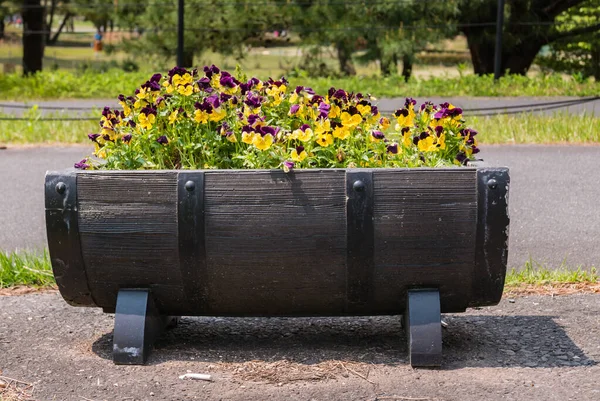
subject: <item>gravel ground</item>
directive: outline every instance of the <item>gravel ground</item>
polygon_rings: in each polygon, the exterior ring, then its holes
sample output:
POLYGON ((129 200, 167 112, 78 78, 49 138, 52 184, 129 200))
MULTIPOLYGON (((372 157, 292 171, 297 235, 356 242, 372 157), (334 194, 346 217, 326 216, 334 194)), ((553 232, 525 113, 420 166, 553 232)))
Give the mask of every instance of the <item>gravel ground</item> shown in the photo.
POLYGON ((444 361, 441 370, 411 369, 407 362, 406 340, 397 317, 309 318, 185 318, 159 341, 146 366, 114 366, 110 358, 113 317, 95 309, 69 307, 56 292, 0 297, 0 375, 34 384, 34 398, 41 400, 185 400, 198 399, 241 400, 388 400, 414 399, 427 400, 600 400, 600 341, 600 294, 585 294, 562 296, 528 296, 504 300, 496 307, 470 310, 466 313, 444 316, 450 327, 444 331, 444 361), (212 374, 213 382, 181 380, 177 377, 187 372, 212 374))

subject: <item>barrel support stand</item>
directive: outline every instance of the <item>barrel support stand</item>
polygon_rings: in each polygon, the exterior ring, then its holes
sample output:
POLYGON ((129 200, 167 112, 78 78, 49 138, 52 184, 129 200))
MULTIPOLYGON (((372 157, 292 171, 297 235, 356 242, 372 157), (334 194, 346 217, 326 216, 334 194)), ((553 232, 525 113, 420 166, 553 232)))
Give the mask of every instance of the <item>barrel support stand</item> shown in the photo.
POLYGON ((441 320, 440 297, 438 289, 410 289, 407 294, 406 310, 404 316, 404 325, 408 342, 408 346, 409 360, 412 367, 440 367, 442 360, 442 337, 441 320))
POLYGON ((177 323, 177 317, 172 317, 161 315, 155 305, 150 289, 121 289, 118 294, 115 315, 113 342, 113 360, 114 364, 131 365, 141 365, 145 363, 151 347, 155 341, 167 327, 174 327, 177 323))

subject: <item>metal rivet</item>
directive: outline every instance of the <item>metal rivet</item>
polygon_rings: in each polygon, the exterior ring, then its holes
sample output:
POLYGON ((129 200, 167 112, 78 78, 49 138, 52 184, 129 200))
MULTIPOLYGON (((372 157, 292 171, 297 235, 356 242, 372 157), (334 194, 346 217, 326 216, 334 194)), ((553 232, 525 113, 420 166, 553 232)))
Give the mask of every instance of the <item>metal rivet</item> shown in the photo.
POLYGON ((57 193, 62 194, 66 191, 66 184, 63 182, 58 182, 56 185, 55 189, 57 193))
POLYGON ((354 191, 359 192, 361 192, 365 190, 365 184, 360 180, 358 180, 353 183, 353 187, 354 191))
POLYGON ((490 189, 496 189, 498 184, 498 182, 494 179, 493 178, 488 180, 487 184, 490 189))
POLYGON ((191 192, 192 191, 195 189, 195 182, 194 182, 190 180, 185 183, 185 188, 186 190, 191 192))

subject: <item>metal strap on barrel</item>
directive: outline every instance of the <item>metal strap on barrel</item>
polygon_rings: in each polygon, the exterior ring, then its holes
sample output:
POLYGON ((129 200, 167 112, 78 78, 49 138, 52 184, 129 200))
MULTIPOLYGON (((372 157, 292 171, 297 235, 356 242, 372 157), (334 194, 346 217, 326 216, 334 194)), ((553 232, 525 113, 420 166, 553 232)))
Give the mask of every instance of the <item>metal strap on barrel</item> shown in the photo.
POLYGON ((68 303, 75 306, 96 306, 91 294, 82 255, 77 213, 77 177, 75 171, 51 172, 46 173, 45 189, 46 226, 49 250, 54 275, 61 294, 68 303))
POLYGON ((204 171, 194 171, 192 172, 178 172, 178 218, 179 252, 181 271, 184 289, 186 294, 186 302, 190 302, 190 310, 207 310, 208 306, 207 297, 207 277, 205 235, 204 202, 204 171))
POLYGON ((371 171, 355 170, 347 170, 346 175, 347 221, 347 304, 346 308, 348 313, 360 313, 367 310, 372 297, 374 261, 374 235, 373 212, 373 175, 371 171))

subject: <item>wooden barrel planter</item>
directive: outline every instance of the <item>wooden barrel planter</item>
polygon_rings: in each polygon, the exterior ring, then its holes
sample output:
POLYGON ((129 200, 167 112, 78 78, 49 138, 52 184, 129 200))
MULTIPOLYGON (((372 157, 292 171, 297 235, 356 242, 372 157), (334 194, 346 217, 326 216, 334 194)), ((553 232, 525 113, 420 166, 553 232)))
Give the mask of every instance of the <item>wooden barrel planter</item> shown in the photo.
POLYGON ((435 169, 344 169, 300 170, 289 173, 275 170, 140 171, 69 171, 47 172, 45 191, 47 232, 54 275, 63 298, 73 306, 97 306, 109 313, 116 312, 113 355, 115 363, 143 364, 152 341, 172 316, 293 316, 404 315, 412 366, 438 366, 441 362, 440 312, 464 312, 466 308, 497 304, 501 298, 506 270, 508 234, 508 169, 469 167, 435 169))

